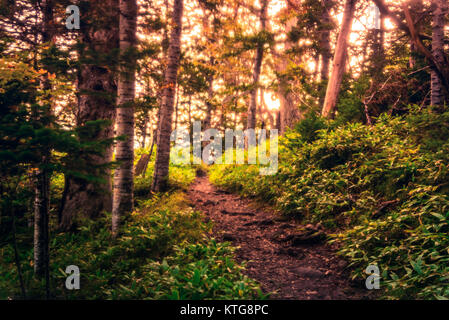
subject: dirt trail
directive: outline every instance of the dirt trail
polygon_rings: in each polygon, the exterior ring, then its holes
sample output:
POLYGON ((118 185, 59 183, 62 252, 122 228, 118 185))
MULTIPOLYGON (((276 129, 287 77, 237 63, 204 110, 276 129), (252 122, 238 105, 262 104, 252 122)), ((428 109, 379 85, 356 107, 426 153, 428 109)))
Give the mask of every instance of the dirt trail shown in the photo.
POLYGON ((271 213, 269 209, 257 209, 252 201, 217 189, 210 183, 207 176, 198 176, 188 192, 189 197, 196 209, 203 212, 207 218, 214 222, 214 237, 221 241, 229 241, 239 248, 236 252, 237 261, 247 261, 246 274, 260 283, 264 292, 276 292, 271 298, 278 299, 369 299, 371 293, 359 283, 350 281, 349 274, 345 269, 346 263, 335 255, 335 248, 319 240, 323 234, 318 228, 309 225, 307 229, 291 221, 282 221, 271 213), (314 233, 311 237, 304 237, 304 230, 314 233), (302 230, 302 234, 298 235, 298 230, 302 230))

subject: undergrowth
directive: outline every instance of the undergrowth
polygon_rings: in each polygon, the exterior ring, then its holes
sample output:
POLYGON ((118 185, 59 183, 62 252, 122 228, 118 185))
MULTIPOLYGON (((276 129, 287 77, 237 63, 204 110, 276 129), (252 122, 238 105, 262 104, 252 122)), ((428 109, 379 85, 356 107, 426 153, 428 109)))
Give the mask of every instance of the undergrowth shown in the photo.
POLYGON ((447 140, 449 132, 449 113, 439 114, 429 111, 413 112, 407 117, 394 118, 382 115, 372 127, 357 123, 341 125, 316 118, 308 118, 280 139, 278 173, 272 176, 261 176, 256 165, 214 165, 211 170, 211 181, 219 186, 252 197, 257 197, 274 205, 283 213, 307 222, 319 222, 334 231, 333 240, 341 244, 340 254, 349 260, 354 277, 366 278, 365 269, 369 264, 377 264, 380 269, 384 297, 392 299, 414 298, 425 299, 440 299, 449 298, 449 144, 447 140))
MULTIPOLYGON (((195 168, 178 166, 170 168, 170 192, 162 194, 150 194, 147 189, 151 184, 153 163, 150 163, 145 176, 136 178, 137 208, 124 224, 120 236, 116 239, 111 238, 110 213, 95 221, 85 221, 76 233, 63 233, 53 229, 50 240, 51 297, 55 299, 256 299, 264 297, 257 283, 243 275, 242 270, 244 266, 236 263, 233 258, 233 249, 229 243, 218 243, 209 237, 210 225, 205 223, 202 214, 193 210, 188 204, 183 191, 195 178, 195 168), (65 285, 67 275, 64 270, 71 265, 76 265, 80 271, 80 290, 66 290, 65 285)), ((33 266, 32 229, 22 226, 18 233, 18 241, 22 271, 28 299, 39 299, 45 296, 44 283, 36 280, 33 275, 33 266)), ((0 245, 0 299, 21 299, 17 270, 15 265, 13 244, 7 242, 0 245)), ((57 178, 53 182, 52 190, 55 194, 62 189, 57 183, 63 183, 63 179, 57 178)))

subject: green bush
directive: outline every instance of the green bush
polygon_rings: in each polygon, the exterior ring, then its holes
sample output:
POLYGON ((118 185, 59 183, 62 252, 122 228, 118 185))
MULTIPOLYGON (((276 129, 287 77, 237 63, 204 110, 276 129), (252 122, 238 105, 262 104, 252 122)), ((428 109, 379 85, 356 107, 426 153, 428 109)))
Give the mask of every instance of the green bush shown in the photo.
MULTIPOLYGON (((161 200, 162 206, 157 201, 152 204, 157 208, 146 208, 136 211, 123 227, 123 232, 118 239, 111 239, 109 216, 81 227, 78 233, 59 233, 52 236, 51 253, 52 297, 59 299, 227 299, 249 299, 263 297, 257 284, 240 273, 243 268, 234 262, 232 248, 227 244, 218 244, 204 236, 210 229, 209 225, 204 224, 202 215, 187 207, 182 211, 175 211, 159 208, 181 200, 178 193, 175 201, 161 200), (64 270, 68 265, 75 265, 80 268, 81 280, 81 290, 67 291, 64 286, 66 277, 64 270)), ((19 296, 19 291, 12 245, 5 245, 0 250, 3 259, 0 265, 0 299, 19 296)), ((23 263, 23 270, 27 291, 27 298, 41 298, 43 285, 33 278, 32 263, 23 263)), ((21 260, 27 262, 32 260, 33 252, 31 247, 22 253, 21 260)), ((178 207, 185 206, 178 203, 178 207)))
POLYGON ((305 222, 320 222, 329 228, 342 231, 334 237, 342 246, 340 253, 350 261, 355 276, 365 277, 364 270, 369 264, 376 263, 381 268, 385 298, 420 298, 427 299, 449 297, 448 231, 449 203, 449 144, 447 140, 449 113, 437 114, 430 111, 414 112, 403 118, 380 117, 372 128, 358 123, 335 126, 332 122, 319 131, 317 139, 310 140, 297 126, 297 130, 287 133, 280 141, 279 172, 272 176, 259 176, 257 166, 214 166, 211 171, 211 178, 215 184, 244 195, 258 197, 273 204, 285 214, 301 218, 305 222))
MULTIPOLYGON (((182 189, 195 179, 195 168, 191 167, 176 166, 170 168, 170 179, 171 189, 168 193, 150 195, 147 190, 147 197, 138 197, 136 210, 127 218, 122 227, 122 232, 116 240, 111 237, 111 215, 106 215, 98 220, 85 220, 77 232, 69 233, 53 231, 50 237, 50 260, 51 290, 52 298, 60 299, 243 299, 264 298, 258 285, 252 280, 243 275, 241 266, 233 260, 233 250, 227 243, 219 244, 207 237, 212 227, 203 221, 204 217, 190 207, 182 189), (79 266, 81 278, 81 289, 70 291, 65 288, 66 275, 64 271, 69 264, 79 266)), ((39 299, 45 296, 45 283, 35 280, 33 270, 33 241, 32 228, 25 228, 23 221, 17 236, 22 271, 28 299, 39 299)), ((0 299, 21 298, 18 276, 14 258, 14 248, 10 239, 0 242, 0 299)), ((52 193, 58 195, 63 191, 63 176, 55 175, 52 181, 52 193)), ((151 185, 151 176, 149 167, 146 178, 136 178, 136 186, 143 189, 151 185)))

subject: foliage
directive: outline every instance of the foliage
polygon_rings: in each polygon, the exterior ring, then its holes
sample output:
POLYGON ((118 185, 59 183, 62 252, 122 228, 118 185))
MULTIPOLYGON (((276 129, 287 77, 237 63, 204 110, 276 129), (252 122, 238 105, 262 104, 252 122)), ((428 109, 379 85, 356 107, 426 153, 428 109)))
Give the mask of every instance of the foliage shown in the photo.
MULTIPOLYGON (((226 243, 218 244, 204 235, 210 230, 210 225, 205 224, 201 214, 192 210, 186 203, 183 193, 178 191, 143 202, 123 227, 123 232, 117 240, 111 239, 109 215, 97 221, 91 221, 79 229, 77 233, 57 233, 51 236, 51 257, 52 293, 54 298, 63 299, 235 299, 249 299, 263 297, 257 284, 242 274, 242 267, 233 261, 233 249, 226 243), (76 265, 80 268, 81 280, 81 289, 70 291, 64 288, 66 276, 64 269, 70 265, 76 265)), ((0 254, 3 258, 0 264, 0 300, 18 295, 17 278, 12 244, 0 247, 0 254)), ((23 266, 24 279, 28 289, 27 298, 38 298, 42 296, 42 284, 34 280, 32 264, 33 251, 29 245, 31 234, 21 232, 21 260, 26 262, 23 266)))
MULTIPOLYGON (((0 224, 1 238, 11 236, 11 225, 14 214, 21 218, 30 208, 35 173, 39 170, 45 170, 49 176, 60 174, 57 179, 61 179, 62 173, 71 175, 94 182, 102 182, 96 173, 108 168, 111 164, 96 166, 91 164, 91 158, 100 155, 111 145, 114 139, 107 139, 94 141, 90 138, 92 134, 106 125, 107 121, 93 121, 74 129, 61 126, 51 112, 46 92, 38 91, 42 78, 53 78, 46 70, 36 70, 24 61, 7 58, 0 58, 0 197, 0 224), (47 153, 46 161, 41 161, 47 153)), ((59 185, 60 191, 63 186, 59 185)))
MULTIPOLYGON (((193 182, 196 176, 195 168, 189 165, 177 165, 171 164, 169 174, 169 184, 172 189, 187 189, 189 185, 193 182)), ((156 153, 156 147, 155 147, 151 158, 148 164, 145 174, 135 178, 134 193, 137 199, 142 199, 148 197, 150 193, 154 168, 154 164, 156 153)), ((139 160, 143 153, 149 154, 149 149, 145 149, 141 148, 136 150, 135 163, 139 160)))
POLYGON ((301 125, 281 139, 279 172, 273 176, 259 176, 256 166, 213 166, 211 177, 214 183, 247 196, 257 196, 277 206, 283 213, 311 222, 322 222, 325 226, 342 231, 334 237, 342 246, 340 253, 346 257, 354 269, 354 276, 363 276, 365 268, 372 263, 378 264, 381 270, 385 297, 393 298, 420 298, 427 299, 449 297, 448 268, 449 194, 448 181, 449 145, 444 134, 447 129, 449 113, 439 114, 427 109, 423 112, 413 112, 406 117, 393 118, 383 115, 372 128, 358 123, 334 126, 333 122, 319 131, 317 139, 307 143, 310 137, 301 133, 301 125))

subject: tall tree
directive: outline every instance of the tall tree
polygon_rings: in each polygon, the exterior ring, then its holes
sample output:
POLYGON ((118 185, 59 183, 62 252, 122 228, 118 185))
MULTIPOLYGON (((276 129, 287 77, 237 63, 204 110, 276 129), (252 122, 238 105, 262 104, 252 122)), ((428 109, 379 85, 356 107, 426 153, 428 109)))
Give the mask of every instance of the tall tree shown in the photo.
MULTIPOLYGON (((286 74, 289 64, 289 52, 292 48, 292 42, 289 36, 297 23, 297 16, 291 17, 292 13, 298 7, 297 0, 287 0, 287 8, 286 13, 288 17, 286 22, 285 31, 287 38, 284 45, 284 52, 280 57, 280 61, 276 65, 276 71, 279 76, 279 85, 278 94, 280 101, 280 109, 276 121, 276 127, 281 133, 285 132, 287 128, 292 127, 300 118, 300 113, 298 108, 295 103, 291 93, 291 86, 288 75, 286 74)), ((273 53, 277 55, 276 50, 272 48, 273 53)))
POLYGON ((172 19, 172 28, 170 36, 170 42, 168 52, 168 64, 166 69, 163 93, 158 126, 157 149, 156 159, 152 184, 152 191, 159 192, 166 190, 168 186, 168 180, 170 156, 170 139, 172 127, 172 120, 174 105, 176 82, 177 84, 177 75, 180 62, 182 25, 183 7, 183 0, 174 0, 172 19))
MULTIPOLYGON (((436 62, 441 65, 444 65, 445 61, 444 42, 445 14, 447 7, 447 0, 432 0, 433 23, 432 24, 432 54, 436 62)), ((444 104, 445 100, 445 96, 444 87, 442 82, 438 74, 435 70, 431 70, 431 105, 438 106, 444 104)))
POLYGON ((321 21, 322 23, 320 33, 320 39, 319 43, 320 45, 321 65, 321 69, 320 71, 321 75, 320 80, 328 81, 329 75, 329 70, 330 62, 332 57, 331 48, 331 37, 330 39, 331 31, 331 19, 329 10, 331 5, 329 0, 321 0, 322 8, 322 12, 321 21))
MULTIPOLYGON (((41 159, 42 163, 40 168, 36 171, 35 178, 34 224, 34 267, 35 275, 39 278, 44 278, 46 283, 46 290, 47 298, 49 298, 49 222, 50 196, 50 175, 48 170, 48 166, 51 150, 47 149, 43 151, 41 159)), ((42 25, 41 41, 45 44, 54 45, 53 38, 53 4, 51 0, 43 0, 40 4, 42 16, 42 25)), ((41 80, 41 85, 42 89, 51 92, 51 85, 47 76, 43 76, 41 80)), ((46 105, 43 116, 48 119, 51 115, 51 105, 46 105)))
MULTIPOLYGON (((213 101, 214 95, 214 79, 215 73, 213 69, 215 62, 215 58, 212 53, 209 59, 209 63, 210 69, 207 74, 207 82, 208 84, 206 104, 206 114, 203 123, 205 129, 211 128, 212 116, 214 105, 213 101)), ((215 45, 217 38, 217 28, 214 23, 215 19, 215 16, 211 14, 207 8, 202 7, 203 15, 204 15, 202 20, 203 32, 209 44, 215 45)), ((202 4, 204 7, 204 3, 199 3, 202 4)), ((211 12, 214 13, 214 11, 211 12)))
POLYGON ((121 165, 115 170, 113 197, 112 220, 112 231, 115 236, 118 232, 122 216, 130 213, 133 209, 133 174, 134 152, 134 107, 136 74, 136 45, 137 39, 136 35, 137 29, 137 0, 120 0, 120 16, 119 33, 120 43, 121 65, 118 82, 117 134, 119 136, 125 136, 125 140, 118 142, 116 149, 116 159, 121 165))
MULTIPOLYGON (((416 58, 417 50, 416 46, 413 41, 410 41, 410 51, 409 62, 409 66, 411 69, 415 68, 416 62, 416 58)), ((421 11, 423 8, 423 0, 409 0, 410 7, 413 12, 421 11)))
MULTIPOLYGON (((81 126, 91 121, 106 120, 110 123, 96 132, 92 132, 88 139, 101 140, 114 138, 114 125, 116 117, 116 101, 117 87, 115 79, 115 48, 119 48, 118 30, 119 20, 118 9, 118 0, 105 0, 103 1, 80 1, 79 5, 85 13, 81 26, 79 51, 80 65, 78 76, 78 89, 79 93, 76 125, 81 126)), ((112 211, 112 192, 110 170, 106 169, 99 169, 96 175, 102 180, 92 181, 73 175, 67 175, 61 210, 61 228, 67 230, 75 226, 75 217, 95 218, 105 211, 112 211)), ((92 164, 96 167, 105 166, 111 162, 113 150, 111 146, 105 153, 91 157, 92 164)))
MULTIPOLYGON (((250 93, 250 102, 248 108, 247 125, 247 129, 254 129, 256 125, 257 102, 257 98, 258 86, 262 65, 264 54, 264 46, 265 42, 263 38, 259 40, 256 51, 256 55, 253 70, 252 81, 253 79, 252 87, 250 93)), ((261 0, 261 6, 259 15, 260 25, 260 30, 259 35, 261 35, 265 38, 266 27, 267 25, 267 20, 268 0, 261 0)))
POLYGON ((324 105, 322 111, 323 117, 333 117, 336 107, 345 68, 347 57, 347 52, 349 36, 351 31, 352 22, 354 17, 355 7, 357 0, 346 0, 341 28, 338 38, 333 63, 332 73, 329 81, 326 93, 324 105))

